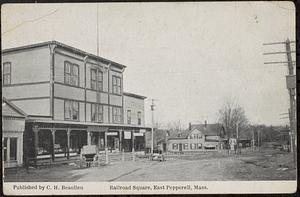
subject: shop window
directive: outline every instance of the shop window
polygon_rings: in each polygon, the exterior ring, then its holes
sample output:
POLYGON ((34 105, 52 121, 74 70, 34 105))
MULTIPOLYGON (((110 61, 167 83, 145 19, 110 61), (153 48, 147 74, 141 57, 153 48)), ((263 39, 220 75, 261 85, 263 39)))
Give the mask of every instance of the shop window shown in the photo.
POLYGON ((17 160, 17 138, 10 138, 10 158, 11 162, 13 160, 17 160))

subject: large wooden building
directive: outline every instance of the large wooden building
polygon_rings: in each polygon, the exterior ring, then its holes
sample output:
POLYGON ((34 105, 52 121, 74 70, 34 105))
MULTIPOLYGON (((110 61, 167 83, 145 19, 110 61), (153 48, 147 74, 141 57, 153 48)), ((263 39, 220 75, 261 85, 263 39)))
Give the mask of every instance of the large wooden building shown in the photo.
POLYGON ((2 93, 8 100, 21 109, 27 114, 24 136, 24 151, 25 157, 44 158, 69 157, 78 154, 83 145, 97 145, 100 151, 106 148, 112 152, 121 150, 130 151, 134 148, 141 151, 144 147, 144 132, 150 128, 145 127, 144 118, 144 96, 123 92, 123 75, 125 66, 56 41, 50 41, 42 43, 2 50, 2 66, 3 80, 2 93))

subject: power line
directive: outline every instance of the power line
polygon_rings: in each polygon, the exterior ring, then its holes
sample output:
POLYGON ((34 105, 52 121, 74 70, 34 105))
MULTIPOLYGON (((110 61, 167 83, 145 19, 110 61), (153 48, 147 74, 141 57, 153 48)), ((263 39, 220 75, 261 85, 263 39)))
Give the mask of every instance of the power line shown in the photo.
MULTIPOLYGON (((263 43, 263 45, 271 45, 282 44, 286 44, 286 42, 273 42, 271 43, 263 43)), ((288 41, 291 43, 295 43, 297 41, 288 41)))
POLYGON ((26 20, 17 25, 10 29, 2 33, 1 35, 3 35, 14 30, 27 23, 35 22, 51 15, 52 15, 58 11, 59 11, 59 8, 47 14, 34 19, 26 20))

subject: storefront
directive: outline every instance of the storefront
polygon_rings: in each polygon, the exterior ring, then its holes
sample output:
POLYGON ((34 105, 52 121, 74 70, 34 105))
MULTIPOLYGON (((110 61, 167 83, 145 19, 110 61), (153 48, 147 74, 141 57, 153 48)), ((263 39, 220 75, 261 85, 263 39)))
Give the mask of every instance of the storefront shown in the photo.
POLYGON ((23 134, 25 127, 25 121, 26 115, 24 112, 4 98, 2 98, 2 130, 3 134, 2 139, 2 156, 4 163, 4 167, 7 168, 14 167, 18 167, 23 165, 23 134))
POLYGON ((106 148, 111 153, 124 151, 129 152, 133 151, 133 146, 135 151, 143 151, 145 148, 145 138, 144 134, 145 132, 143 128, 135 128, 131 126, 129 127, 125 125, 91 125, 88 123, 75 123, 47 120, 28 119, 26 123, 24 137, 24 153, 26 158, 33 159, 42 159, 51 158, 53 161, 57 158, 63 158, 68 159, 71 157, 80 155, 83 146, 88 145, 96 145, 98 152, 104 152, 106 148))

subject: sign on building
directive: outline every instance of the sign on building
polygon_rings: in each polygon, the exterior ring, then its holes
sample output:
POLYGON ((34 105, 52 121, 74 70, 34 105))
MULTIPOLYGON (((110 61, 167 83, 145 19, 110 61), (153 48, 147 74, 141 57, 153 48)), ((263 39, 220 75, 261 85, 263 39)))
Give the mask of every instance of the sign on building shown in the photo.
POLYGON ((129 131, 124 131, 124 139, 131 139, 131 132, 129 131))
POLYGON ((107 132, 107 136, 117 136, 118 134, 118 132, 107 132))

